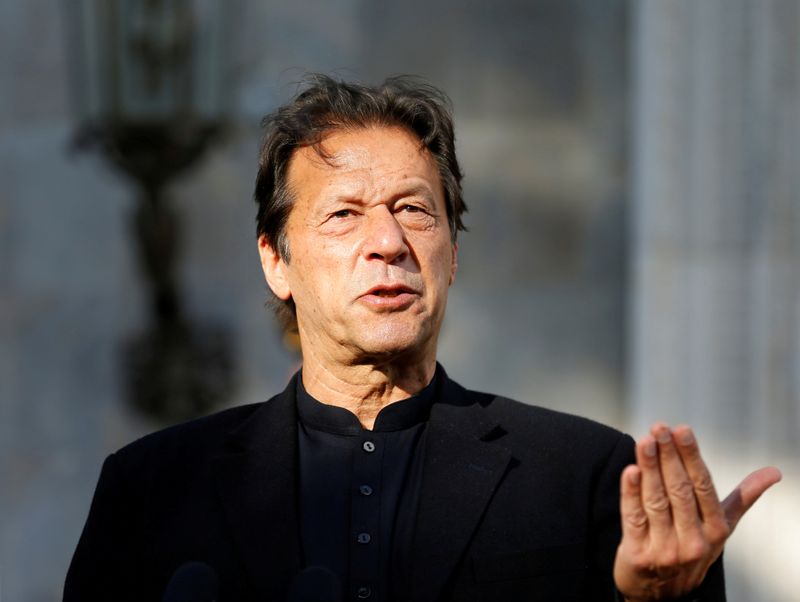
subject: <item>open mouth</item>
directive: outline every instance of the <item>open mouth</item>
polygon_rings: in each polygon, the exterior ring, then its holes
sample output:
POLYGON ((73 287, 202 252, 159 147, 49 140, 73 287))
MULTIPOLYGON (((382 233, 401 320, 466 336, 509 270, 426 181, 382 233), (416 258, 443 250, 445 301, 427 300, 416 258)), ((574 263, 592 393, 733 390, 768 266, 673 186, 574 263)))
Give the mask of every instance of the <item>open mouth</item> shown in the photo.
POLYGON ((366 294, 381 297, 394 297, 405 294, 415 294, 414 290, 406 286, 400 285, 389 285, 387 286, 377 286, 367 292, 366 294))
POLYGON ((396 308, 404 307, 412 303, 418 294, 416 291, 404 285, 398 284, 394 285, 377 286, 367 292, 362 296, 362 300, 373 306, 383 308, 396 308))

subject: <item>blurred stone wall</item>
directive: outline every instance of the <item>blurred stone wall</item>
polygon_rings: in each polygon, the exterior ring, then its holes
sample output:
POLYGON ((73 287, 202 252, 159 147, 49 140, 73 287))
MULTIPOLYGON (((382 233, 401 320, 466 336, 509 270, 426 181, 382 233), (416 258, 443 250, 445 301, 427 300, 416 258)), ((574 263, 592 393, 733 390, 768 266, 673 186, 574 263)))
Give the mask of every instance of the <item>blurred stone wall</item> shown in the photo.
POLYGON ((774 463, 784 471, 784 481, 767 494, 744 520, 728 549, 727 560, 731 600, 792 600, 799 592, 797 537, 800 533, 798 467, 800 453, 800 237, 800 3, 778 1, 708 0, 635 4, 633 54, 634 58, 632 176, 632 288, 630 390, 630 425, 639 432, 657 418, 696 426, 723 496, 753 468, 774 463))

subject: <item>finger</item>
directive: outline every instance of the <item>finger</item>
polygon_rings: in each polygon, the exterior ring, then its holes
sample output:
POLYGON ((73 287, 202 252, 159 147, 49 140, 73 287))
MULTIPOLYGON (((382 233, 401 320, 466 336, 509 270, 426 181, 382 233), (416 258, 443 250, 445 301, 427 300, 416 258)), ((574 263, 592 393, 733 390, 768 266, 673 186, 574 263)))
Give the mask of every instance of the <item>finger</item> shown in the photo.
POLYGON ((670 504, 675 527, 680 537, 699 533, 700 517, 698 511, 698 504, 695 496, 693 483, 689 476, 673 440, 672 433, 669 427, 662 423, 656 423, 650 431, 658 443, 660 468, 665 488, 670 504))
POLYGON ((750 474, 730 493, 722 503, 723 511, 731 530, 735 528, 741 518, 768 488, 780 481, 782 477, 780 470, 775 467, 764 467, 750 474))
POLYGON ((638 440, 636 449, 637 463, 641 471, 641 500, 648 520, 650 535, 658 542, 666 542, 672 528, 672 521, 669 500, 664 489, 657 453, 657 445, 655 440, 650 434, 638 440))
POLYGON ((673 430, 673 437, 685 468, 693 485, 694 493, 702 520, 711 523, 724 519, 718 496, 710 473, 700 453, 699 447, 691 428, 685 425, 680 425, 673 430))
POLYGON ((629 465, 622 473, 620 481, 620 512, 622 523, 623 538, 630 538, 637 542, 641 542, 646 538, 648 531, 648 525, 647 516, 643 507, 641 497, 641 469, 635 465, 629 465))

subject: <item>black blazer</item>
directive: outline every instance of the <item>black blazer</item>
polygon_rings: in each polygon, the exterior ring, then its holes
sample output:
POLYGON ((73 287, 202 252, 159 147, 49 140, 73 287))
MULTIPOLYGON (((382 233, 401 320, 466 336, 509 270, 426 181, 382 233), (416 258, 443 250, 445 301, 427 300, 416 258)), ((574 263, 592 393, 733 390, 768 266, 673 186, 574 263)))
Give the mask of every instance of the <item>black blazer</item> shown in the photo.
MULTIPOLYGON (((620 535, 618 497, 620 472, 634 459, 631 437, 586 419, 531 406, 500 397, 466 390, 443 374, 429 424, 412 558, 411 599, 415 601, 615 600, 612 566, 620 535)), ((203 561, 220 574, 220 601, 284 601, 293 576, 303 567, 298 517, 298 453, 294 378, 283 392, 264 403, 238 407, 146 436, 106 458, 90 513, 67 576, 64 601, 159 601, 174 570, 188 561, 203 561)), ((721 563, 717 563, 695 599, 724 601, 721 563)))

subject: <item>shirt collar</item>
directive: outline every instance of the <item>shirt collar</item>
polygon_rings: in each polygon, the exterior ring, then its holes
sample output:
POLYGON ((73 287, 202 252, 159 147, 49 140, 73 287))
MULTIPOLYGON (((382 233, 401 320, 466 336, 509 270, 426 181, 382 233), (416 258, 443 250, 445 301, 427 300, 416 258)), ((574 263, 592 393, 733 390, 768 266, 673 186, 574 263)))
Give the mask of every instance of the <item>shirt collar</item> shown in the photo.
MULTIPOLYGON (((299 419, 304 426, 330 433, 348 435, 358 435, 365 431, 355 415, 347 409, 322 403, 310 395, 305 389, 302 383, 302 374, 297 379, 297 403, 299 419)), ((431 407, 435 400, 435 392, 440 370, 439 365, 430 383, 416 395, 390 404, 381 410, 375 420, 373 431, 382 432, 405 430, 428 420, 431 407)))

